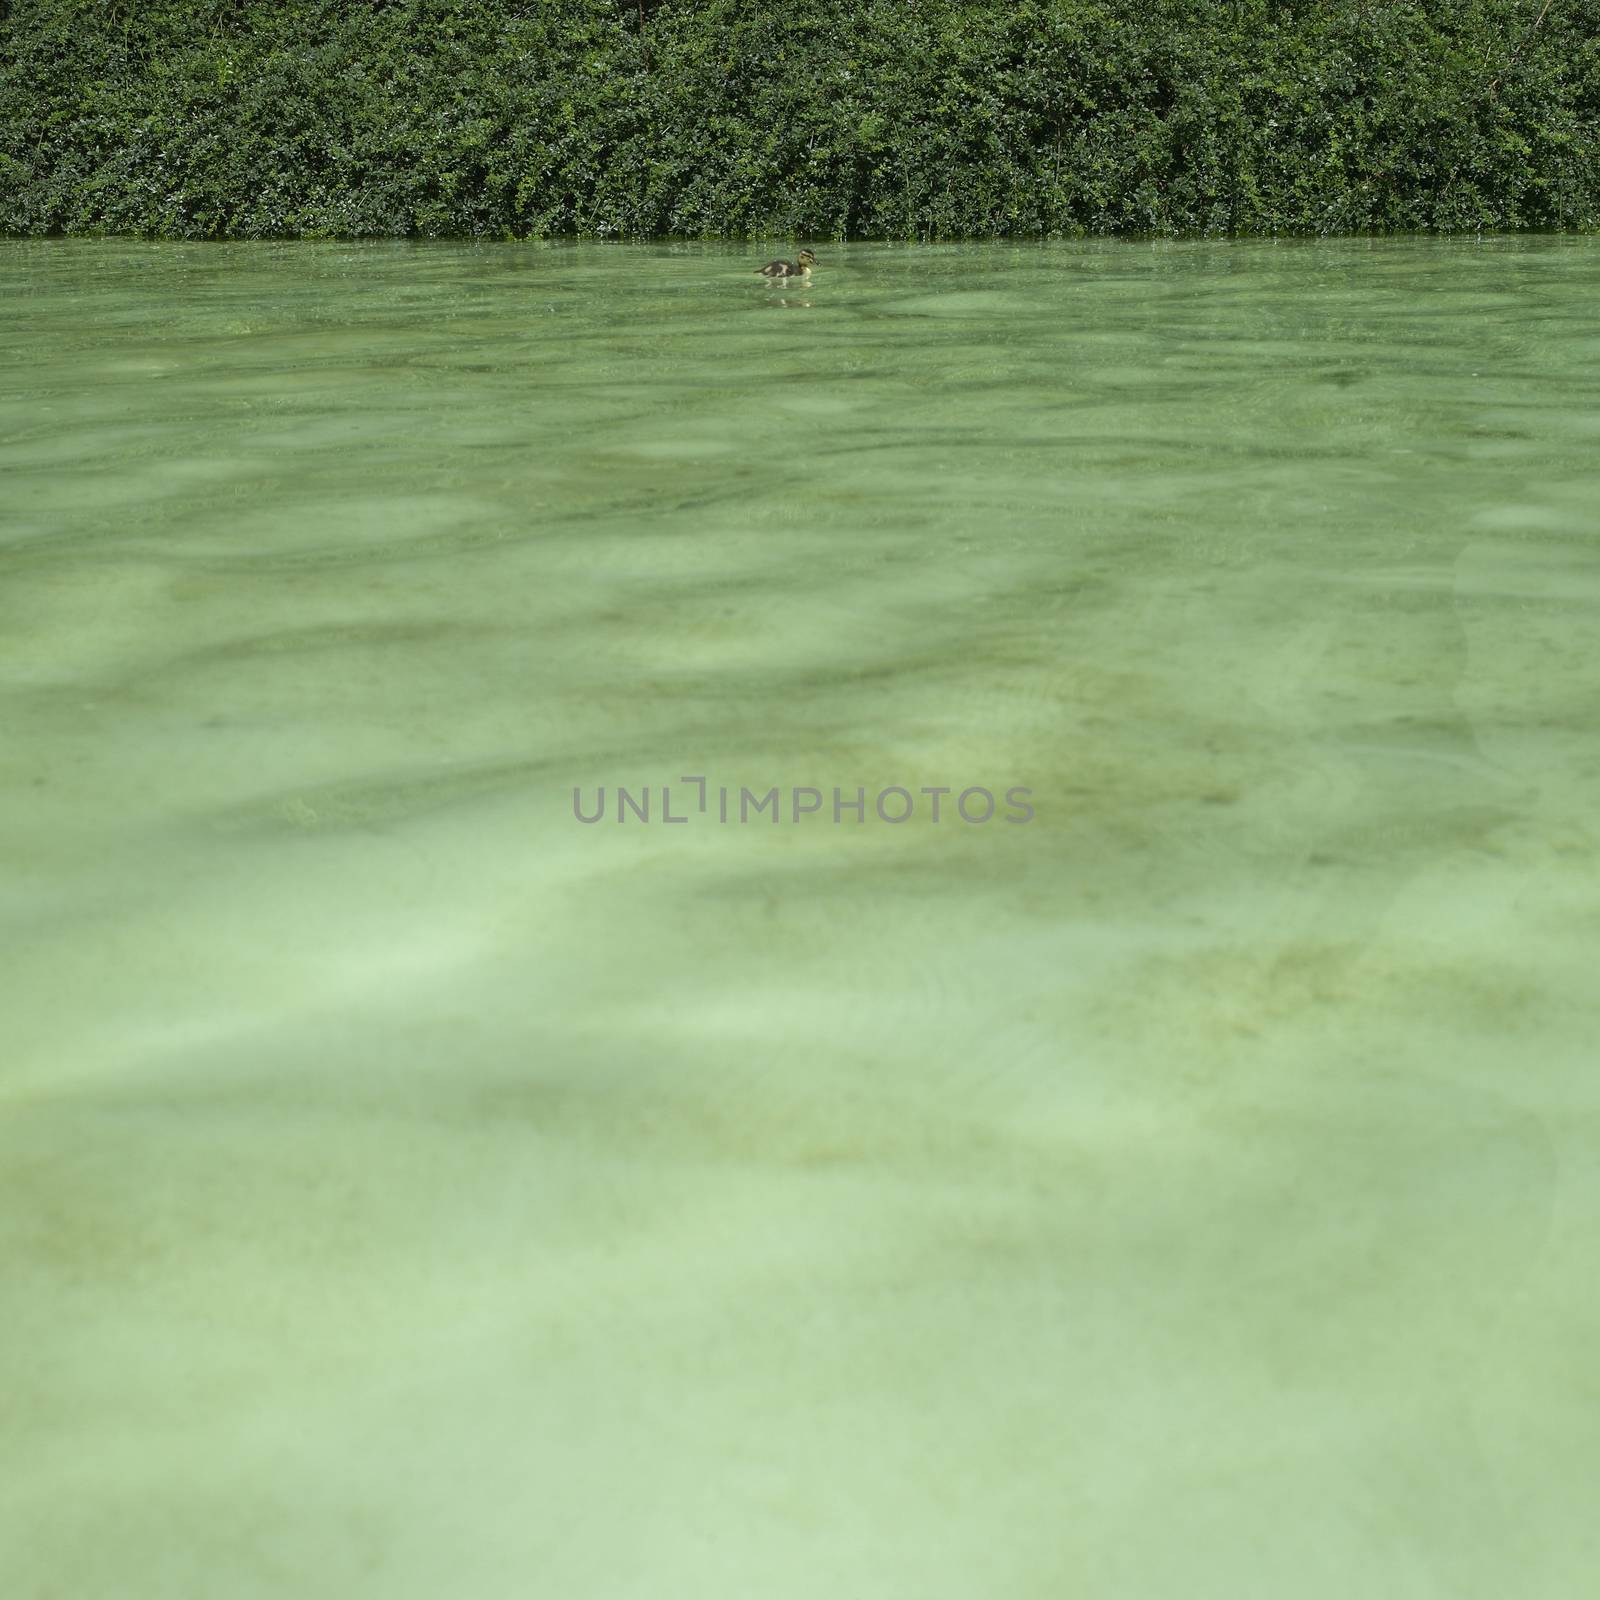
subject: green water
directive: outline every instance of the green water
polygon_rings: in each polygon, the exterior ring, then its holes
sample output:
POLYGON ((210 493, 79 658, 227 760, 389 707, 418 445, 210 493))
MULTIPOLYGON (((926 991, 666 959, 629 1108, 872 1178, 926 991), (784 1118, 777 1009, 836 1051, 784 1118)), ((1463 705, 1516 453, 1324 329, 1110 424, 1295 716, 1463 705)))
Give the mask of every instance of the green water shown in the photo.
POLYGON ((1591 1581, 1600 1431, 1594 1400, 1600 797, 1600 241, 824 249, 812 284, 786 293, 749 274, 771 249, 0 244, 0 899, 6 935, 0 1088, 0 1588, 7 1596, 907 1600, 1571 1600, 1591 1581), (1030 790, 1030 822, 932 820, 923 788, 1030 790), (825 796, 821 812, 737 821, 740 787, 825 796), (615 821, 616 785, 652 791, 651 821, 615 821), (888 824, 873 799, 903 787, 917 812, 888 824))

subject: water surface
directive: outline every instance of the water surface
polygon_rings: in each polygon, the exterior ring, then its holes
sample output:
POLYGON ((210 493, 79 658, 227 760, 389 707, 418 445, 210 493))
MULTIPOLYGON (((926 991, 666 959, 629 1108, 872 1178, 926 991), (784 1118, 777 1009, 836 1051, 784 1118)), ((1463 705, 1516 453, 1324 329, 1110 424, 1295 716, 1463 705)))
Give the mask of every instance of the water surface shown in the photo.
POLYGON ((10 1596, 713 1597, 1570 1600, 1589 1580, 1597 1439, 1593 974, 1599 964, 1600 244, 1535 241, 824 248, 812 284, 787 291, 749 273, 776 248, 0 243, 0 901, 7 933, 0 1084, 0 1575, 10 1596), (872 795, 1028 787, 1031 822, 880 821, 872 795), (716 789, 867 791, 868 814, 718 822, 716 789), (572 793, 672 788, 684 825, 574 821, 572 793))

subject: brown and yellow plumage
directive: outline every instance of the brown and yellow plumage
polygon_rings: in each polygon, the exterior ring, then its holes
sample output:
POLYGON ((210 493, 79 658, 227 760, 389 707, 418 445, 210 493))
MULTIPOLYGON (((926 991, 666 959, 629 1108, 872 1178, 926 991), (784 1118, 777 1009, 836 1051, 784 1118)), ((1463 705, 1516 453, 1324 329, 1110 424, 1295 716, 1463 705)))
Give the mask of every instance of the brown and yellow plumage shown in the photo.
POLYGON ((758 274, 771 279, 798 278, 807 279, 816 260, 814 255, 808 248, 799 250, 797 261, 775 260, 756 270, 758 274))

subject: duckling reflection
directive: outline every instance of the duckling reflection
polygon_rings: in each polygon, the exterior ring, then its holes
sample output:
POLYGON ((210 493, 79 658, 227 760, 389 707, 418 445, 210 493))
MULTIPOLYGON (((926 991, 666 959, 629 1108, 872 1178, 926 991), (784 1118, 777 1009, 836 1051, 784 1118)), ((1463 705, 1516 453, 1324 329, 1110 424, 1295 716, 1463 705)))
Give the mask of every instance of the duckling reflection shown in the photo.
POLYGON ((816 261, 815 255, 807 248, 802 248, 798 252, 796 261, 774 260, 755 270, 759 274, 771 280, 798 279, 809 284, 811 270, 816 261))

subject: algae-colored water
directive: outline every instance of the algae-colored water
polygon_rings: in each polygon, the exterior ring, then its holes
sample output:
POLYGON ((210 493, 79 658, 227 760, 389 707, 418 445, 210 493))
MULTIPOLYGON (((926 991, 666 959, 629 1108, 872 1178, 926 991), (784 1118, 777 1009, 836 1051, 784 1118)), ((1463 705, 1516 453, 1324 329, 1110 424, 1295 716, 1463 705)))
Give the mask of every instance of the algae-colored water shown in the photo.
POLYGON ((1594 1399, 1600 921, 1600 241, 825 248, 813 283, 785 293, 749 274, 771 248, 0 245, 0 985, 0 1590, 10 1597, 914 1600, 1572 1600, 1591 1580, 1600 1422, 1594 1399), (1027 788, 1032 820, 964 822, 955 794, 1027 788), (884 822, 875 797, 903 788, 914 814, 884 822), (741 788, 789 809, 738 819, 741 788))

